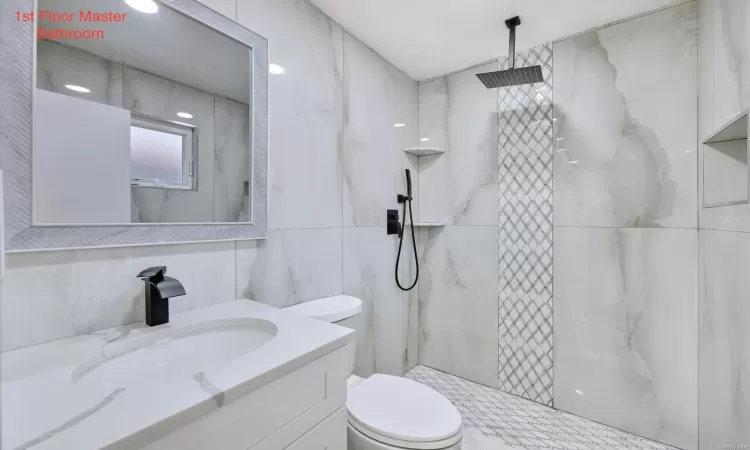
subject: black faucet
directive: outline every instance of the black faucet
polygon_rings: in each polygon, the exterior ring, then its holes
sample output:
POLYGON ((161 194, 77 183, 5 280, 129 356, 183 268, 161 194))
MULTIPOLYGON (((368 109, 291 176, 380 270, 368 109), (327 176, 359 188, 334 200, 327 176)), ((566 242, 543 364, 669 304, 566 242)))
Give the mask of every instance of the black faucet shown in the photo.
POLYGON ((148 326, 155 326, 167 323, 169 322, 169 306, 168 299, 174 297, 185 295, 186 291, 180 282, 176 279, 165 276, 167 268, 163 265, 146 269, 137 275, 137 278, 143 279, 145 283, 146 321, 148 326))

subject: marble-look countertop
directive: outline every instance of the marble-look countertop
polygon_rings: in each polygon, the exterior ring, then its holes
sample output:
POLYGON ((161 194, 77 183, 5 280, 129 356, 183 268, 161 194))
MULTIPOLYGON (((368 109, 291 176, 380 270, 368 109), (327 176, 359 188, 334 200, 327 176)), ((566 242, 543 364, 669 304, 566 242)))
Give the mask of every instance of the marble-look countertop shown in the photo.
POLYGON ((172 315, 169 324, 151 328, 142 323, 138 323, 12 351, 1 354, 0 423, 1 428, 0 447, 4 449, 127 449, 138 448, 173 431, 346 344, 353 339, 353 331, 347 329, 293 314, 249 300, 238 300, 172 315), (197 373, 158 377, 146 383, 120 385, 103 383, 91 385, 72 382, 73 371, 80 363, 102 352, 108 344, 153 332, 160 329, 217 319, 255 317, 273 322, 278 328, 276 336, 264 346, 243 356, 197 373))

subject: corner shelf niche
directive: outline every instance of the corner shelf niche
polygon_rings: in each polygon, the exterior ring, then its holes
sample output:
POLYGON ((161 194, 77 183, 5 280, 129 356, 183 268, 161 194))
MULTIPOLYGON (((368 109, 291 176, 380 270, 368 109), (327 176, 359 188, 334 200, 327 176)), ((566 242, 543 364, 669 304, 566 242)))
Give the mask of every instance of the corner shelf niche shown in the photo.
POLYGON ((750 159, 750 147, 748 143, 748 130, 750 126, 750 111, 747 110, 733 118, 720 128, 705 139, 703 143, 703 208, 710 208, 746 204, 750 203, 750 167, 748 163, 750 159))
POLYGON ((433 148, 429 147, 419 147, 415 148, 404 148, 404 152, 420 157, 420 156, 437 155, 445 153, 444 149, 433 148))

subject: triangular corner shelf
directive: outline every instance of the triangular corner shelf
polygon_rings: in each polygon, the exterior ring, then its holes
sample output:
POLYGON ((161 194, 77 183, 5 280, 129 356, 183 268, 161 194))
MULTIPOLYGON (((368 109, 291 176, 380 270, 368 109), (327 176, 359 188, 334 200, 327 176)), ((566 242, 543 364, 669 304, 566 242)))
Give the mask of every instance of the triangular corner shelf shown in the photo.
POLYGON ((748 128, 750 125, 749 112, 750 110, 746 110, 733 118, 715 132, 709 136, 704 140, 704 144, 711 144, 743 139, 748 139, 748 128))
POLYGON ((442 227, 446 226, 446 223, 442 222, 416 222, 412 224, 408 224, 411 226, 418 227, 442 227))
POLYGON ((436 148, 428 147, 419 147, 415 148, 404 148, 404 152, 417 156, 421 156, 436 155, 445 153, 445 150, 436 148))

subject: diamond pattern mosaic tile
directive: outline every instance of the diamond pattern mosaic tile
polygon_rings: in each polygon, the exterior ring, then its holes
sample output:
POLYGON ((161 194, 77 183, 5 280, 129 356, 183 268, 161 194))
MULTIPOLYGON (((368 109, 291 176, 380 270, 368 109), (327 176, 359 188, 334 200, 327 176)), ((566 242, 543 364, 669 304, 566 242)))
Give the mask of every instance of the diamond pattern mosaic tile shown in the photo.
POLYGON ((497 437, 497 447, 490 450, 505 450, 509 446, 516 449, 623 450, 669 450, 673 448, 576 416, 516 396, 420 365, 408 373, 406 377, 431 387, 443 395, 454 404, 461 413, 466 427, 478 429, 483 435, 497 437))
MULTIPOLYGON (((552 289, 553 196, 552 175, 553 160, 552 113, 552 44, 532 48, 516 55, 517 67, 541 65, 545 83, 498 89, 499 214, 499 385, 502 390, 552 407, 553 362, 552 289)), ((509 61, 506 57, 499 65, 506 69, 509 61)))

